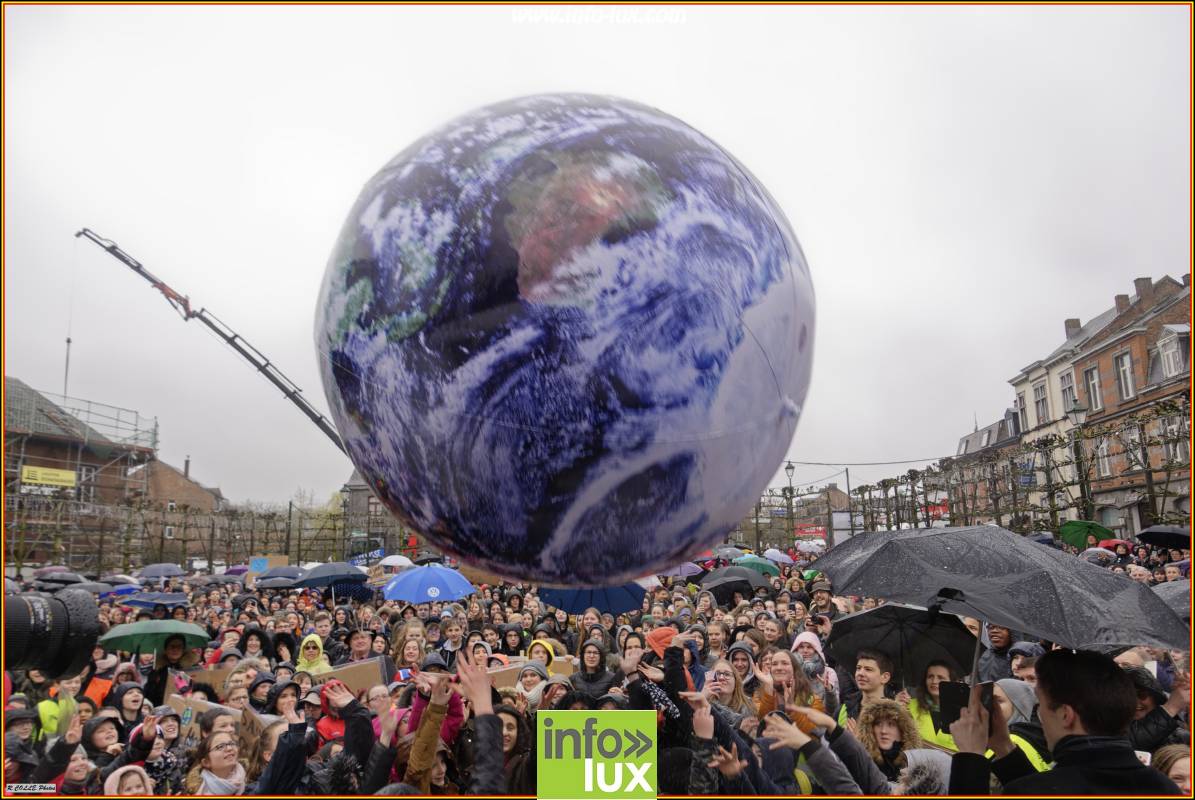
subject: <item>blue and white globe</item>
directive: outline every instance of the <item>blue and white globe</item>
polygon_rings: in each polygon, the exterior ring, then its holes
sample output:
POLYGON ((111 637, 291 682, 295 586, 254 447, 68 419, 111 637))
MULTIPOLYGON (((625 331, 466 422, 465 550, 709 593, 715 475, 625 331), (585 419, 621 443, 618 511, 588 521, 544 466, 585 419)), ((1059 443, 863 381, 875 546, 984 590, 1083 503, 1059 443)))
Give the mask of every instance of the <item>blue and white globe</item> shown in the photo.
POLYGON ((748 513, 786 454, 808 389, 814 340, 815 300, 804 255, 782 211, 747 169, 703 134, 654 108, 611 97, 565 94, 533 96, 492 105, 460 117, 402 151, 367 183, 349 214, 330 258, 317 307, 315 336, 328 403, 352 461, 386 507, 437 547, 468 564, 512 578, 551 584, 609 586, 670 566, 718 542, 748 513))

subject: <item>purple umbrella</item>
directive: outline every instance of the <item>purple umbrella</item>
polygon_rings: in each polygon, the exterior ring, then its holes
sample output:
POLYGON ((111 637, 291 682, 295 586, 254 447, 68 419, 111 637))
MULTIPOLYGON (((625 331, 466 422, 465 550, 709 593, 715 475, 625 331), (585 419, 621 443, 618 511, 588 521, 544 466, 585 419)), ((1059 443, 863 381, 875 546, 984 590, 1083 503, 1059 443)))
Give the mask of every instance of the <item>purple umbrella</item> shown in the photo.
POLYGON ((235 565, 225 570, 224 574, 229 575, 243 575, 249 571, 249 565, 235 565))
POLYGON ((685 578, 700 574, 705 571, 701 567, 694 563, 690 562, 682 562, 660 573, 661 577, 676 577, 685 578))

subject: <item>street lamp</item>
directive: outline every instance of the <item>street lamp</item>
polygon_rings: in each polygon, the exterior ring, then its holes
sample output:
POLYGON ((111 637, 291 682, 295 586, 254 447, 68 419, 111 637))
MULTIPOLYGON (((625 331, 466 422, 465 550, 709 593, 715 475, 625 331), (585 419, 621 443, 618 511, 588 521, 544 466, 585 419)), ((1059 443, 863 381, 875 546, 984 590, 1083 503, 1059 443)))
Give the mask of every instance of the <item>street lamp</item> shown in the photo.
POLYGON ((1075 469, 1079 484, 1081 499, 1081 519, 1091 520, 1094 512, 1090 485, 1087 475, 1080 435, 1088 413, 1089 409, 1076 398, 1072 402, 1071 406, 1066 412, 1068 418, 1072 424, 1072 445, 1075 461, 1075 469))
POLYGON ((795 539, 795 527, 793 515, 793 499, 794 491, 792 483, 793 476, 795 472, 795 466, 791 461, 787 461, 784 470, 788 480, 788 485, 785 489, 786 504, 787 506, 788 529, 786 539, 795 539))

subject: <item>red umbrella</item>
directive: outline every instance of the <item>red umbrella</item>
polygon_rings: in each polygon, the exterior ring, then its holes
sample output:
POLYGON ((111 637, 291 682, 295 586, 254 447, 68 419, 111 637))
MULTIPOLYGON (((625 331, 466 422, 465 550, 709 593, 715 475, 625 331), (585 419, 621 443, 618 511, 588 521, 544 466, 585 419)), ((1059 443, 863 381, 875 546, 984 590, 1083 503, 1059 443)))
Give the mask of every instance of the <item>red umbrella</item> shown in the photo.
POLYGON ((1115 547, 1119 545, 1123 545, 1131 550, 1133 546, 1132 543, 1122 539, 1107 539, 1099 542, 1097 547, 1109 549, 1114 551, 1115 547))

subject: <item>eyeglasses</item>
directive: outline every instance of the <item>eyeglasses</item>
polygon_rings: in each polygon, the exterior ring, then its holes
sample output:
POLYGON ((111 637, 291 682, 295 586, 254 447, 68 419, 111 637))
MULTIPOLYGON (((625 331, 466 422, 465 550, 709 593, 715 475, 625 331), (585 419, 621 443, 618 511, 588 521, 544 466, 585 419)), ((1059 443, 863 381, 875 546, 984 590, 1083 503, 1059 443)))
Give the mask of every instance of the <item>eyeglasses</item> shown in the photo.
POLYGON ((715 678, 719 680, 733 680, 734 676, 732 672, 726 671, 716 671, 713 673, 715 678))
POLYGON ((234 752, 239 751, 239 746, 237 742, 233 741, 228 741, 221 744, 212 746, 212 750, 224 752, 234 752))

